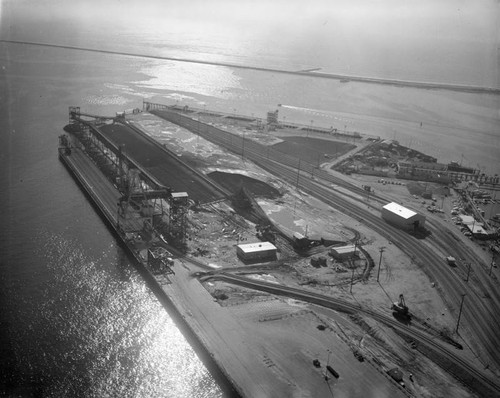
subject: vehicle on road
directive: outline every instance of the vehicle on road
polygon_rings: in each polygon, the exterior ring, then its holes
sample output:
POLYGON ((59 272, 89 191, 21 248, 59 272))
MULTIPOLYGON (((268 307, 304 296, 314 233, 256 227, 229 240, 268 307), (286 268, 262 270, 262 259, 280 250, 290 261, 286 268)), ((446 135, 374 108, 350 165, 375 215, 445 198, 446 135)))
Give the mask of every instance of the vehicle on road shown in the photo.
POLYGON ((452 256, 448 256, 447 258, 446 256, 446 260, 448 264, 449 265, 454 267, 455 265, 456 267, 456 259, 453 257, 452 256))

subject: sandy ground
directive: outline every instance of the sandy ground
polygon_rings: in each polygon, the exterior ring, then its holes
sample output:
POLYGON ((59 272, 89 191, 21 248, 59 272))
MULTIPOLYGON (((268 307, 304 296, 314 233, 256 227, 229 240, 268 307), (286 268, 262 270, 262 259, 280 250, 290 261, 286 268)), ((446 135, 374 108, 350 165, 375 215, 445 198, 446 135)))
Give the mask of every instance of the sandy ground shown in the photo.
MULTIPOLYGON (((450 396, 475 396, 389 329, 370 319, 349 317, 323 309, 218 282, 202 283, 186 275, 197 270, 190 264, 179 265, 176 260, 176 283, 165 287, 166 291, 178 300, 180 305, 197 309, 189 315, 190 321, 205 339, 216 359, 244 389, 244 396, 255 397, 268 396, 269 391, 277 392, 274 396, 300 397, 339 396, 400 396, 404 395, 395 382, 387 378, 386 371, 394 367, 401 368, 408 394, 421 397, 450 396), (321 372, 330 356, 342 378, 325 382, 321 372), (357 349, 365 357, 365 362, 358 361, 353 354, 357 349), (317 357, 323 365, 320 369, 314 368, 311 361, 317 357), (372 389, 365 390, 359 379, 367 380, 372 389), (327 327, 323 332, 316 327, 321 324, 327 327), (413 382, 409 381, 409 373, 413 373, 413 382)), ((267 280, 321 292, 391 314, 390 306, 402 293, 414 317, 429 323, 437 332, 454 330, 456 320, 445 306, 432 282, 408 257, 388 241, 349 217, 320 203, 312 205, 310 199, 249 162, 230 154, 178 127, 148 114, 141 114, 134 119, 157 139, 182 155, 189 153, 199 161, 205 174, 215 170, 242 174, 264 181, 286 195, 276 200, 258 199, 259 203, 271 218, 286 219, 284 228, 313 232, 322 232, 341 240, 350 241, 355 229, 361 236, 360 243, 380 268, 380 277, 377 283, 377 266, 373 269, 369 279, 360 278, 366 263, 362 261, 355 267, 355 277, 351 292, 351 268, 345 264, 334 264, 326 248, 322 254, 328 259, 328 267, 314 268, 308 258, 295 258, 285 251, 282 255, 287 265, 256 273, 267 280), (384 251, 380 261, 380 248, 384 251)), ((226 204, 220 203, 196 212, 190 212, 190 255, 216 269, 220 267, 234 268, 243 266, 236 256, 235 244, 255 242, 255 225, 235 215, 226 204)), ((403 185, 378 185, 375 177, 348 177, 360 184, 369 184, 392 200, 419 208, 419 203, 403 185)), ((443 203, 445 208, 451 206, 453 198, 446 198, 443 203)), ((369 210, 371 205, 368 198, 363 198, 369 210)), ((463 352, 472 359, 473 353, 463 352)))

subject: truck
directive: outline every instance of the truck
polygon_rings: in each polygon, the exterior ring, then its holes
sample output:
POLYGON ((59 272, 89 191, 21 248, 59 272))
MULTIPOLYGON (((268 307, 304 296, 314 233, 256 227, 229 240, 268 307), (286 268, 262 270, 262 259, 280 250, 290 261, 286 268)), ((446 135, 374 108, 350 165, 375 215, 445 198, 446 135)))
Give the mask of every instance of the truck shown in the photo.
POLYGON ((456 266, 456 260, 455 258, 451 256, 447 256, 446 259, 446 260, 448 264, 449 265, 453 267, 456 266))

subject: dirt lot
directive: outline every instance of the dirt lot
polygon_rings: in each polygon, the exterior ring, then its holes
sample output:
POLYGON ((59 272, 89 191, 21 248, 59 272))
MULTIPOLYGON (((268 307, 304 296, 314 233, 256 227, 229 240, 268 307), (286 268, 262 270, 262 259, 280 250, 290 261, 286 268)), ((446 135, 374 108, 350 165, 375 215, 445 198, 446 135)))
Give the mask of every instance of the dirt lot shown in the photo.
MULTIPOLYGON (((279 261, 255 266, 254 277, 327 294, 389 314, 391 305, 402 293, 416 321, 425 322, 430 326, 430 331, 452 334, 457 320, 445 306, 432 281, 403 253, 389 241, 370 230, 359 222, 311 198, 256 166, 215 146, 208 142, 185 131, 179 132, 179 127, 145 113, 134 117, 134 121, 145 128, 154 137, 184 158, 197 164, 205 174, 210 174, 220 184, 235 191, 244 186, 253 192, 258 203, 271 219, 287 231, 321 235, 334 240, 351 243, 357 235, 364 252, 357 261, 334 261, 326 247, 316 247, 315 256, 322 256, 327 259, 326 266, 312 266, 310 257, 301 257, 284 243, 278 241, 279 261), (367 273, 370 258, 375 266, 367 273)), ((373 366, 381 372, 396 366, 404 369, 406 381, 411 395, 428 397, 441 396, 474 396, 442 370, 389 329, 370 319, 334 314, 322 309, 308 307, 315 317, 319 317, 352 352, 360 350, 373 366), (411 371, 415 380, 408 384, 408 375, 411 371)), ((189 255, 215 269, 227 267, 231 269, 247 267, 236 256, 236 244, 257 242, 255 223, 240 216, 225 202, 218 202, 189 212, 189 255)), ((204 285, 221 306, 229 308, 244 325, 260 333, 263 322, 272 320, 277 326, 304 328, 310 321, 307 316, 294 316, 298 308, 284 299, 220 282, 211 281, 204 285), (277 300, 283 304, 276 315, 263 307, 262 303, 277 300)), ((319 148, 325 148, 320 163, 327 169, 333 159, 324 159, 324 153, 341 155, 340 146, 346 151, 353 148, 323 135, 311 134, 308 140, 315 143, 310 146, 304 145, 304 141, 282 131, 266 133, 266 143, 279 145, 308 159, 318 159, 319 148)), ((379 184, 377 177, 349 176, 351 180, 361 184, 368 184, 391 200, 420 209, 424 206, 421 199, 415 199, 417 186, 379 184)), ((259 133, 239 130, 240 134, 246 133, 248 138, 261 140, 259 133)), ((441 207, 450 207, 453 197, 442 199, 441 207)), ((370 143, 359 141, 358 149, 370 143)), ((475 354, 465 351, 472 361, 475 354)), ((301 336, 289 336, 291 341, 301 336)))

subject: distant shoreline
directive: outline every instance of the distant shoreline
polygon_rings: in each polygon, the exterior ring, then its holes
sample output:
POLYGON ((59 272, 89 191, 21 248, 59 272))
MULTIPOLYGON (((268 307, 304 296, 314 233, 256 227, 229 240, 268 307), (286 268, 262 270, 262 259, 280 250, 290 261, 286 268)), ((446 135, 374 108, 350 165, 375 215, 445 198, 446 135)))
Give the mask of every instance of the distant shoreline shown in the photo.
POLYGON ((333 79, 338 80, 344 83, 355 82, 389 85, 400 87, 407 87, 423 89, 445 90, 469 93, 500 95, 500 88, 438 83, 401 80, 393 79, 346 75, 322 72, 318 72, 319 68, 297 71, 279 69, 263 67, 242 65, 222 62, 206 61, 187 58, 168 57, 108 50, 97 49, 74 46, 25 41, 7 40, 0 39, 0 42, 15 44, 19 44, 39 46, 82 51, 101 53, 143 58, 164 60, 226 67, 284 74, 296 75, 308 77, 333 79))

